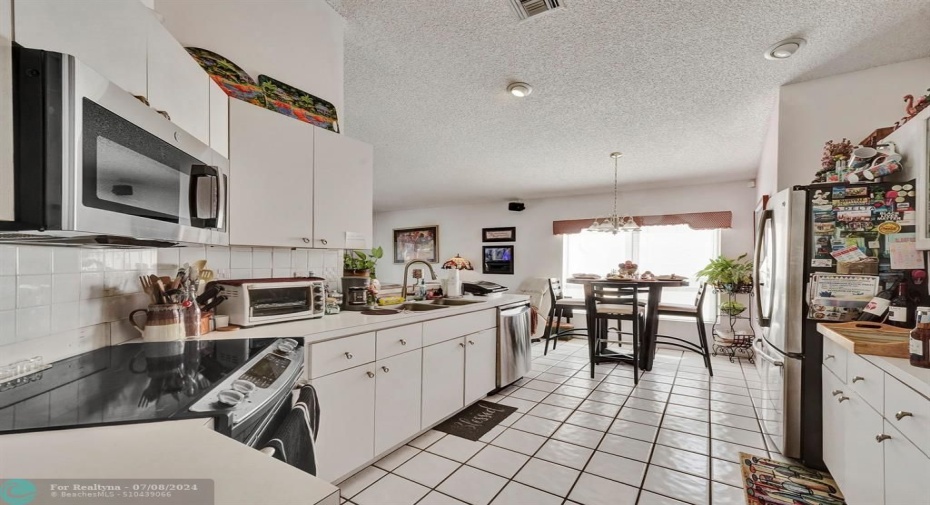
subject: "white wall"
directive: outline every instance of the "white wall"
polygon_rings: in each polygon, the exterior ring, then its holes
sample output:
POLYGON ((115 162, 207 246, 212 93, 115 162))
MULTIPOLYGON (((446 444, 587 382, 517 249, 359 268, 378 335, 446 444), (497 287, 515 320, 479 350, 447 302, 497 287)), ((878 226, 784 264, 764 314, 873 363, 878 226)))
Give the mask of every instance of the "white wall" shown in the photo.
POLYGON ((266 1, 262 0, 155 0, 155 10, 164 17, 164 24, 183 45, 203 48, 219 53, 239 65, 257 81, 259 73, 267 75, 331 102, 336 106, 341 124, 345 125, 344 83, 344 19, 323 0, 266 1))
MULTIPOLYGON (((392 229, 439 224, 439 243, 440 259, 444 261, 458 253, 473 262, 478 270, 464 273, 463 278, 479 278, 499 283, 515 290, 525 278, 560 276, 562 267, 562 238, 552 234, 552 221, 557 220, 578 219, 602 216, 612 210, 613 194, 528 200, 524 212, 508 212, 506 202, 375 213, 374 244, 384 246, 385 256, 378 264, 377 275, 384 282, 402 282, 403 265, 393 263, 392 229), (480 271, 482 245, 481 228, 516 226, 515 259, 515 275, 483 275, 480 271)), ((722 232, 722 253, 732 256, 752 251, 752 215, 755 203, 755 190, 743 182, 647 190, 620 194, 620 211, 640 215, 728 210, 733 212, 733 228, 722 232)))
POLYGON ((778 152, 779 130, 779 113, 778 108, 776 105, 769 120, 767 131, 763 146, 756 178, 756 203, 765 195, 771 196, 778 191, 778 152))
POLYGON ((798 184, 809 184, 819 168, 824 143, 829 140, 840 140, 845 137, 856 144, 877 128, 891 126, 905 115, 903 98, 905 94, 924 95, 930 85, 930 58, 923 58, 785 86, 781 87, 778 117, 777 188, 782 189, 798 184))

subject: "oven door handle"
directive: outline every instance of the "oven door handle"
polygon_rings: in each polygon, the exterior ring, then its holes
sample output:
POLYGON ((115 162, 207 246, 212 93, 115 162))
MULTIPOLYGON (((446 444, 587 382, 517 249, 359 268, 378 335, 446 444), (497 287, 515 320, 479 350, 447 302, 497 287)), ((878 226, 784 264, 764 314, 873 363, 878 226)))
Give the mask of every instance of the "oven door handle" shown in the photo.
POLYGON ((762 359, 771 363, 777 367, 785 367, 785 362, 769 355, 763 351, 761 347, 762 341, 761 339, 757 339, 753 345, 753 349, 758 356, 762 358, 762 359))
POLYGON ((191 224, 195 227, 213 229, 222 228, 225 216, 226 196, 225 177, 215 166, 195 165, 191 167, 190 180, 190 214, 191 224))

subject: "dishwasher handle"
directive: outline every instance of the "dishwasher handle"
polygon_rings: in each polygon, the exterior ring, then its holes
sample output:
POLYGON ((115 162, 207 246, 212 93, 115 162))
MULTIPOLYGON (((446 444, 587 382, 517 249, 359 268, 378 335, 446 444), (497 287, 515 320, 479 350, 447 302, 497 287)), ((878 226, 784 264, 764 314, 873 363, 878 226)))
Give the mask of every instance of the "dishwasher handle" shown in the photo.
POLYGON ((524 312, 528 312, 530 310, 530 306, 527 302, 527 304, 522 304, 518 306, 514 306, 500 309, 500 318, 509 318, 517 316, 524 312))

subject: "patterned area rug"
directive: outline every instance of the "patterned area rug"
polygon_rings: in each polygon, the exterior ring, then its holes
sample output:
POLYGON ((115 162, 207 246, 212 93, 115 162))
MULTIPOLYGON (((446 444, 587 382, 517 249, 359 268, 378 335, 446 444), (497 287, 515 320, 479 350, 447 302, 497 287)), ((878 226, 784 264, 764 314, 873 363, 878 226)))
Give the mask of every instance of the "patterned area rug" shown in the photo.
POLYGON ((470 440, 476 441, 511 414, 516 411, 516 407, 489 402, 481 400, 438 425, 433 429, 470 440))
POLYGON ((798 464, 786 463, 741 453, 741 466, 747 505, 842 505, 846 503, 835 481, 828 473, 808 468, 798 464))

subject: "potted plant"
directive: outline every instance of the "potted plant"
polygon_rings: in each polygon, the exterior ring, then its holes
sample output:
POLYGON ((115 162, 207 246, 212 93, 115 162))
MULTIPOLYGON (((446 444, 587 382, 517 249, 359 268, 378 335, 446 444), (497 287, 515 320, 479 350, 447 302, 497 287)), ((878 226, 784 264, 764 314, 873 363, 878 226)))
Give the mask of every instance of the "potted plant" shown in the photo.
POLYGON ((347 277, 375 277, 375 266, 377 262, 383 255, 383 250, 380 246, 372 249, 368 252, 357 250, 347 250, 344 255, 344 270, 343 275, 347 277))
POLYGON ((710 261, 702 270, 697 273, 697 277, 705 279, 707 283, 712 285, 718 292, 739 293, 749 292, 752 286, 752 264, 745 253, 734 259, 728 258, 722 255, 710 261))
POLYGON ((721 304, 720 307, 721 312, 730 316, 737 316, 746 310, 746 306, 745 306, 737 301, 731 300, 721 304))

